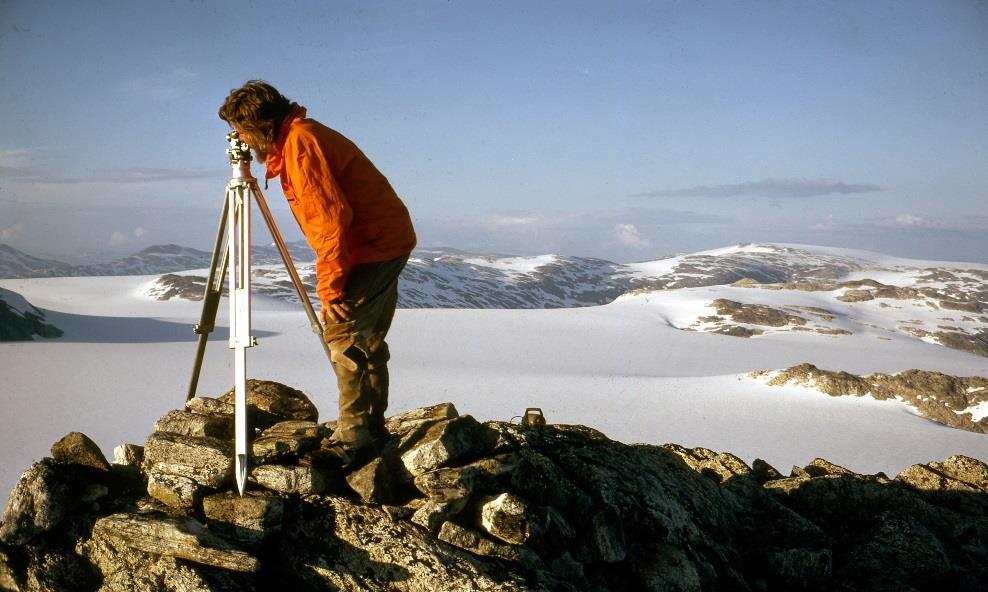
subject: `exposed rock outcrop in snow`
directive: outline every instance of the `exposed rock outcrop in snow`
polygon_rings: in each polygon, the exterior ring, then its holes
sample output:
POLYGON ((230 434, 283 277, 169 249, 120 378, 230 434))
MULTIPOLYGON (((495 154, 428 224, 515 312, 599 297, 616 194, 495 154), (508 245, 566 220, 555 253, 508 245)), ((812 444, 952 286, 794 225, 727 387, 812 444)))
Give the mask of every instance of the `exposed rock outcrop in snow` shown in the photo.
POLYGON ((763 380, 770 386, 782 386, 792 384, 809 387, 833 396, 867 396, 879 400, 898 400, 916 409, 919 414, 944 425, 982 433, 988 433, 988 418, 981 412, 981 408, 988 408, 988 377, 957 377, 941 373, 912 369, 892 375, 880 373, 864 376, 860 376, 841 371, 822 370, 811 364, 806 363, 782 370, 753 372, 749 376, 763 380))
POLYGON ((146 447, 123 446, 113 467, 92 460, 94 446, 78 435, 26 472, 12 493, 0 532, 0 586, 9 590, 99 590, 103 591, 372 590, 980 590, 988 574, 988 465, 963 455, 907 468, 893 480, 884 475, 859 475, 820 458, 785 475, 758 459, 750 467, 735 456, 700 448, 621 444, 585 426, 552 425, 539 429, 498 422, 479 423, 447 403, 390 416, 379 455, 344 471, 320 462, 319 450, 332 424, 318 424, 298 391, 275 383, 251 382, 250 408, 264 410, 269 425, 254 441, 252 483, 245 498, 234 494, 228 459, 216 461, 216 431, 232 421, 227 403, 205 397, 162 418, 146 447), (157 440, 182 444, 162 448, 157 440))
POLYGON ((64 332, 50 324, 45 323, 45 313, 37 309, 29 303, 20 295, 13 291, 0 288, 0 341, 31 341, 36 336, 47 338, 53 338, 61 336, 64 332))

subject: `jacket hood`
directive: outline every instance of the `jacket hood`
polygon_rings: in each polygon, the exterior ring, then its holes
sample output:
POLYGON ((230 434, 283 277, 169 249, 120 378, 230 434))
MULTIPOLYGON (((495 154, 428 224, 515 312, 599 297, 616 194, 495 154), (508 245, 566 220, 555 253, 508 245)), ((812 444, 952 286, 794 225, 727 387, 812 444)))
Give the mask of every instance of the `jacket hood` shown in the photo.
POLYGON ((281 125, 278 134, 270 152, 268 154, 265 161, 266 172, 265 173, 265 179, 270 179, 281 174, 284 166, 283 151, 284 144, 290 129, 296 120, 304 118, 307 111, 305 107, 301 106, 296 103, 292 103, 291 108, 281 125))

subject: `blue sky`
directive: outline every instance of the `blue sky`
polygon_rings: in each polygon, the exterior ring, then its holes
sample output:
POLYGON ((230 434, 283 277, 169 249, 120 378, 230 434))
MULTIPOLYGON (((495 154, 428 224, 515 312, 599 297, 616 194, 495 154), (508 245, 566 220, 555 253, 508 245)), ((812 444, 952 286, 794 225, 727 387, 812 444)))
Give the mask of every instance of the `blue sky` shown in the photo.
MULTIPOLYGON (((228 172, 224 154, 226 126, 215 114, 229 90, 252 78, 263 78, 309 109, 309 114, 356 141, 392 182, 412 211, 422 246, 446 246, 481 252, 586 254, 624 262, 757 240, 867 248, 901 256, 988 262, 988 3, 971 0, 915 2, 41 2, 0 0, 0 241, 34 254, 72 260, 102 260, 166 241, 210 249, 228 172)), ((301 237, 276 185, 265 192, 288 239, 301 237)))

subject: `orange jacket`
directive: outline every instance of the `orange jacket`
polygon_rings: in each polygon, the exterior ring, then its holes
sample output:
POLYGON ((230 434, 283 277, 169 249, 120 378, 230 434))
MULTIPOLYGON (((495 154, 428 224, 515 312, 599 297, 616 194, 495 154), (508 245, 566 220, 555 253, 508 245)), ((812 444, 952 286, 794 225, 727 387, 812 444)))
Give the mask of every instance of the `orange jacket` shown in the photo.
POLYGON ((280 177, 284 194, 308 242, 316 254, 317 294, 324 305, 343 296, 346 280, 352 265, 386 260, 409 254, 417 243, 409 212, 388 181, 354 143, 339 133, 312 119, 305 118, 306 110, 296 104, 281 126, 276 142, 266 159, 266 178, 280 177))

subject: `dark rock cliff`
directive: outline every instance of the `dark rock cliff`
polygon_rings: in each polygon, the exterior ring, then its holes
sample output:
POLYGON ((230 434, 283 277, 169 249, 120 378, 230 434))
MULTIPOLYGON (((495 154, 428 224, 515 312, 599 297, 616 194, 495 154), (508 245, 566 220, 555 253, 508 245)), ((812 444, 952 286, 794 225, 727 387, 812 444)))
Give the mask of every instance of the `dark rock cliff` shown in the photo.
POLYGON ((250 486, 244 498, 232 491, 230 397, 199 398, 161 418, 144 446, 120 445, 110 465, 89 438, 74 432, 53 446, 52 455, 28 469, 12 493, 0 532, 0 587, 7 590, 194 591, 287 590, 981 590, 988 575, 988 465, 963 455, 907 469, 893 479, 880 475, 859 475, 821 459, 785 475, 760 460, 749 466, 731 454, 675 446, 630 445, 616 442, 589 427, 556 425, 533 428, 498 422, 480 423, 446 403, 389 417, 390 438, 374 456, 345 471, 325 465, 319 452, 334 425, 317 422, 316 410, 301 392, 275 383, 251 381, 249 404, 256 433, 250 486))

